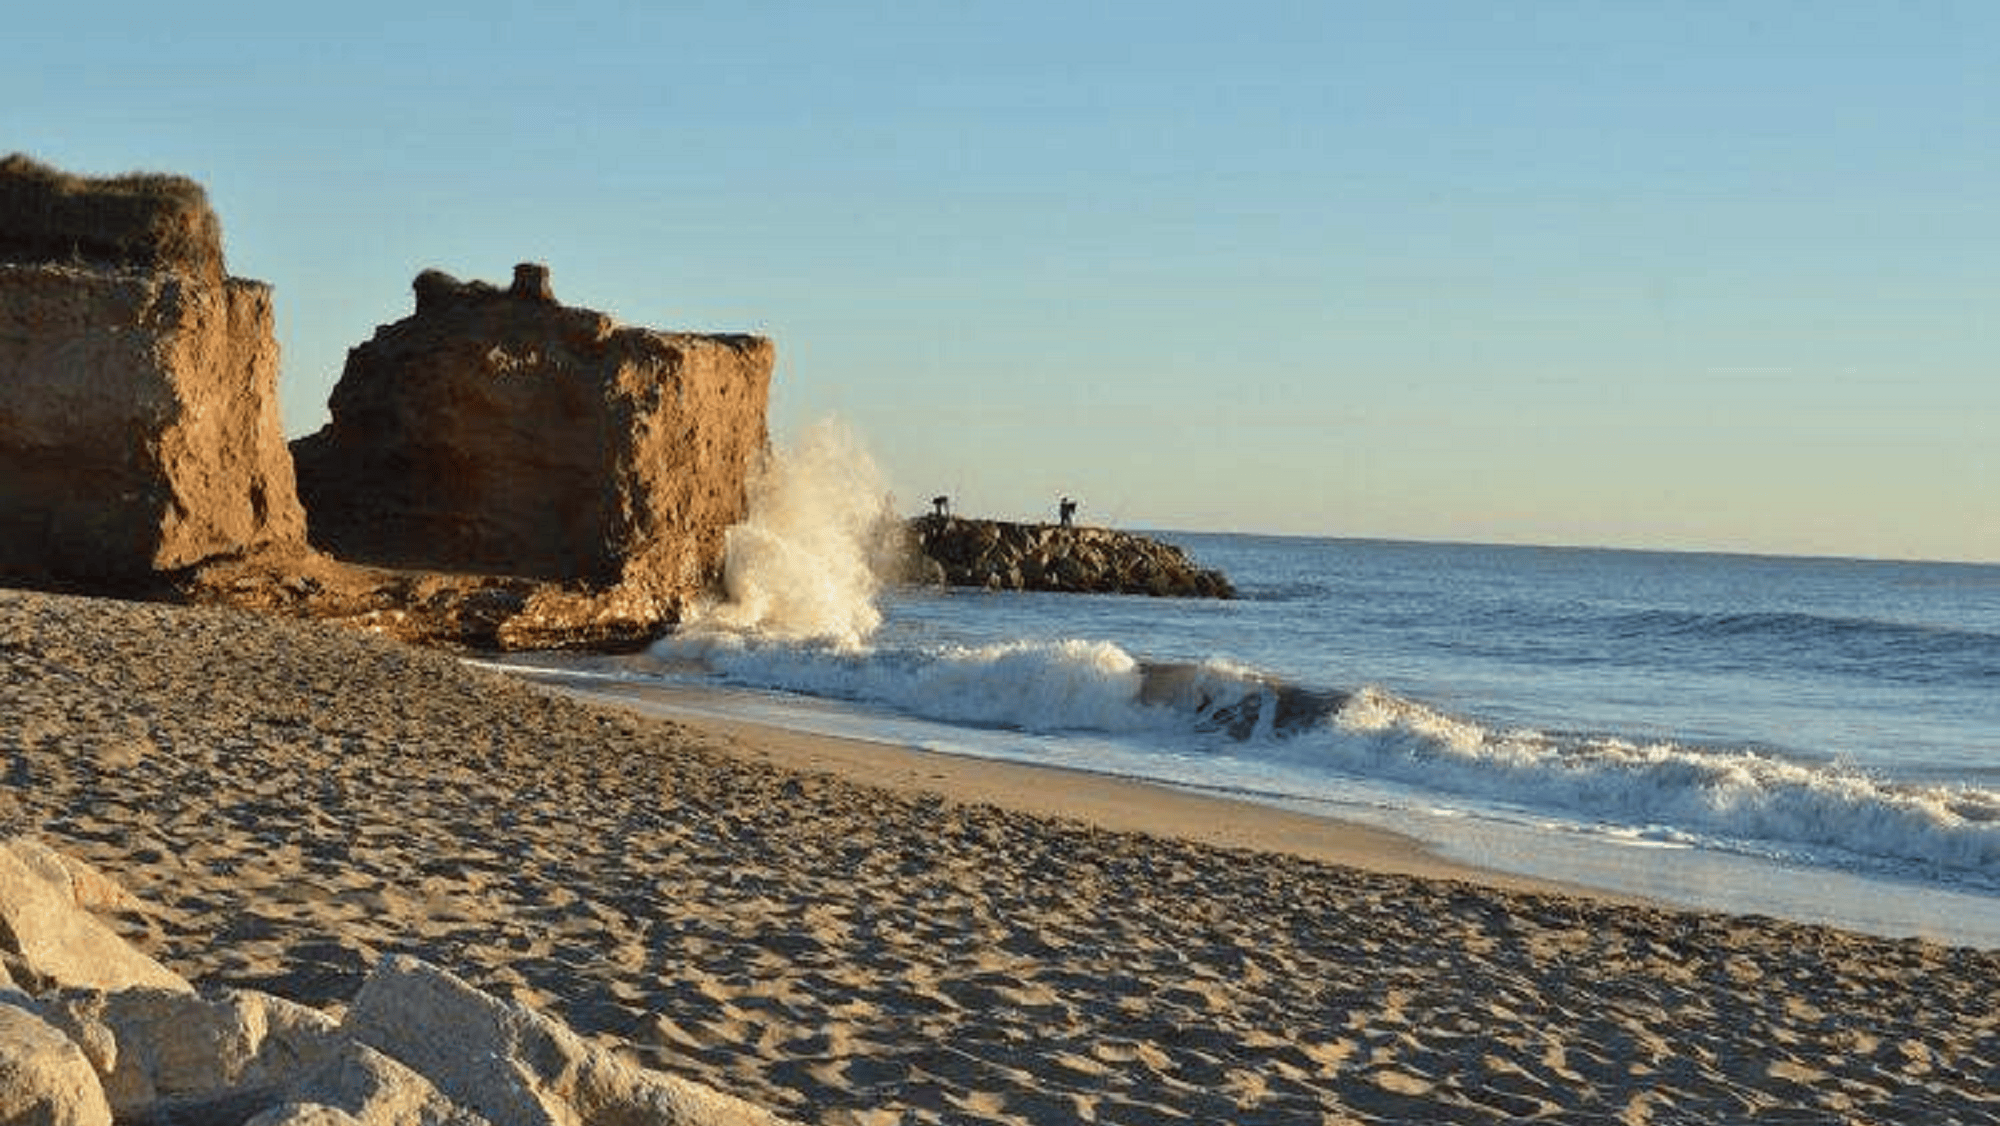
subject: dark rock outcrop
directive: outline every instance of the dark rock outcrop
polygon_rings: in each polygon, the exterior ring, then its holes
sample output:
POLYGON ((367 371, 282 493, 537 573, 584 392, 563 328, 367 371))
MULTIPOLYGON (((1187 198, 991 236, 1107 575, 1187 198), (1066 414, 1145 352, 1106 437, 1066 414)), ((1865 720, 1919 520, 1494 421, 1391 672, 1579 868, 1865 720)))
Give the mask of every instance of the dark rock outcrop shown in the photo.
POLYGON ((276 391, 278 357, 269 287, 224 275, 219 227, 198 184, 171 176, 133 176, 87 181, 16 156, 0 161, 0 574, 36 581, 128 583, 218 557, 303 541, 305 527, 280 420, 276 391))
POLYGON ((1027 524, 932 515, 916 518, 907 525, 911 563, 907 565, 908 577, 918 581, 993 589, 1138 594, 1165 597, 1234 598, 1234 588, 1220 571, 1197 567, 1179 547, 1139 535, 1102 528, 1027 524))
POLYGON ((148 593, 163 600, 232 607, 288 617, 331 622, 422 645, 475 650, 586 649, 596 651, 635 651, 657 638, 664 629, 656 603, 634 592, 510 576, 376 567, 346 562, 317 551, 266 552, 220 560, 172 576, 170 584, 148 593))
POLYGON ((482 576, 477 614, 501 615, 491 634, 508 648, 603 631, 626 634, 653 633, 676 620, 686 600, 718 583, 726 529, 747 515, 746 474, 766 445, 765 408, 775 348, 761 337, 667 333, 619 325, 603 313, 557 304, 544 267, 524 263, 507 290, 427 270, 415 280, 416 311, 353 350, 330 400, 331 423, 292 445, 313 544, 343 560, 380 567, 482 576))

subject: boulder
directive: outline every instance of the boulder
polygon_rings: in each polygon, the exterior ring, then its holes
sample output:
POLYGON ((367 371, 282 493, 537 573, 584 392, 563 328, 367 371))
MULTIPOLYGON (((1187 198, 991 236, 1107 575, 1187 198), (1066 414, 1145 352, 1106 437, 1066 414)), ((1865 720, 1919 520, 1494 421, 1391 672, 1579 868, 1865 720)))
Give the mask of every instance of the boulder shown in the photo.
POLYGON ((69 868, 59 863, 51 871, 48 849, 38 842, 16 838, 0 844, 0 962, 5 962, 11 978, 29 992, 68 987, 111 990, 145 987, 188 993, 193 989, 184 979, 129 945, 79 902, 77 884, 69 868))
POLYGON ((410 957, 390 956, 371 974, 341 1020, 267 993, 226 989, 205 998, 155 966, 167 983, 125 984, 146 969, 128 965, 113 936, 95 933, 77 900, 127 902, 121 889, 101 874, 34 841, 0 843, 0 938, 16 947, 11 970, 34 985, 38 998, 11 987, 5 961, 0 963, 0 1126, 28 1123, 151 1126, 187 1124, 282 1126, 573 1126, 775 1126, 785 1121, 760 1108, 693 1082, 632 1066, 541 1013, 482 994, 458 978, 410 957))
POLYGON ((312 544, 346 561, 427 571, 501 575, 560 585, 588 603, 554 608, 555 617, 598 616, 668 625, 688 598, 718 583, 726 529, 746 516, 746 474, 766 445, 765 408, 775 349, 765 338, 657 332, 618 324, 605 314, 556 303, 544 267, 524 263, 506 290, 428 270, 415 280, 416 311, 352 350, 329 402, 331 419, 323 429, 292 444, 312 544))
POLYGON ((12 156, 0 162, 0 575, 59 581, 128 581, 269 545, 303 542, 305 528, 275 395, 278 360, 269 287, 223 276, 219 230, 198 186, 169 176, 81 180, 12 156))
POLYGON ((317 1103, 288 1102, 267 1109, 248 1120, 244 1126, 365 1126, 360 1121, 343 1110, 317 1103))
POLYGON ((285 1093, 286 1103, 265 1113, 283 1122, 285 1113, 291 1113, 307 1122, 315 1121, 310 1112, 283 1112, 283 1106, 327 1109, 363 1126, 489 1126, 486 1119, 451 1102, 424 1077, 403 1064, 355 1040, 342 1041, 340 1049, 294 1083, 285 1093))
POLYGON ((85 861, 61 852, 33 837, 20 836, 6 841, 3 847, 45 882, 61 890, 65 888, 72 903, 92 911, 113 911, 137 908, 141 904, 116 881, 85 861))
POLYGON ((131 1118, 159 1104, 201 1104, 223 1096, 240 1102, 242 1092, 281 1088, 336 1054, 340 1041, 338 1022, 316 1010, 271 995, 250 991, 226 990, 211 999, 173 990, 135 988, 116 992, 68 991, 43 999, 43 1013, 83 1048, 100 1075, 106 1098, 120 1118, 131 1118))
POLYGON ((750 1126, 783 1121, 764 1109, 692 1082, 626 1064, 549 1017, 481 993, 453 975, 408 956, 390 956, 368 978, 342 1024, 356 1040, 393 1057, 420 1073, 456 1104, 477 1111, 496 1126, 562 1126, 583 1121, 598 1126, 750 1126))
POLYGON ((25 1008, 0 1003, 0 1123, 9 1126, 110 1126, 112 1115, 93 1069, 79 1048, 56 1029, 25 1008))

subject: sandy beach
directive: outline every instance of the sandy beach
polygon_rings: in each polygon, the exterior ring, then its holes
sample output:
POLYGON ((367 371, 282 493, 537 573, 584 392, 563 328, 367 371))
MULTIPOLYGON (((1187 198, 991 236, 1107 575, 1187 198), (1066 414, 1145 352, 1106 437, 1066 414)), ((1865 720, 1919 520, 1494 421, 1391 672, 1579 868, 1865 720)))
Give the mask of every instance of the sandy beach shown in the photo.
POLYGON ((118 919, 130 938, 186 976, 338 1008, 380 955, 411 952, 548 1011, 635 1058, 816 1123, 2000 1122, 2000 955, 1772 921, 1681 912, 1506 879, 1437 861, 1397 836, 1090 777, 956 760, 730 724, 685 725, 578 702, 435 653, 330 628, 214 611, 0 591, 0 831, 35 833, 117 875, 146 906, 118 919))

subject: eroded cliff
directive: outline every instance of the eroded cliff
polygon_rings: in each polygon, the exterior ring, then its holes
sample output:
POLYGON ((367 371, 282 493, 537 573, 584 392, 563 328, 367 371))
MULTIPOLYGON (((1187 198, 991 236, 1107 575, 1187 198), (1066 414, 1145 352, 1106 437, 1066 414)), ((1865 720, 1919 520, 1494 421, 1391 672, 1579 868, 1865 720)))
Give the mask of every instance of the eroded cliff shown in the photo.
POLYGON ((73 582, 130 582, 214 558, 302 543, 305 529, 275 395, 279 364, 269 287, 223 276, 219 226, 198 185, 175 177, 141 176, 94 180, 68 176, 17 156, 0 161, 0 575, 73 582))
POLYGON ((344 560, 378 567, 489 577, 479 606, 505 607, 491 637, 507 647, 572 640, 571 620, 625 636, 655 632, 676 620, 687 599, 713 587, 719 579, 725 529, 745 518, 748 468, 766 445, 765 406, 776 349, 763 337, 658 332, 619 324, 600 312, 558 304, 543 267, 524 263, 506 290, 428 270, 415 281, 416 311, 353 350, 330 402, 330 424, 292 445, 314 545, 344 560), (530 629, 527 613, 547 624, 530 629))

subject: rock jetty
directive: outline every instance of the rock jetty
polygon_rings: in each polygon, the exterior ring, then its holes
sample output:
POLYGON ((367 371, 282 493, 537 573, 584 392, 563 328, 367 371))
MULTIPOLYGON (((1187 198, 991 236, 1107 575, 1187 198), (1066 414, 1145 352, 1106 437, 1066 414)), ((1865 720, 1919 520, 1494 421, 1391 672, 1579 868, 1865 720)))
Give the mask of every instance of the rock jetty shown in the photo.
POLYGON ((1220 571, 1198 567, 1179 547, 1141 535, 1097 527, 1075 527, 929 515, 916 518, 907 525, 909 557, 905 575, 913 581, 1000 590, 1135 594, 1163 597, 1234 598, 1234 587, 1220 571))
POLYGON ((108 1126, 112 1123, 222 1123, 273 1126, 550 1126, 565 1123, 642 1123, 663 1126, 780 1126, 785 1120, 758 1106, 691 1080, 631 1065, 543 1013, 480 992, 450 972, 409 956, 386 955, 338 1015, 256 990, 225 988, 203 991, 124 942, 97 915, 136 906, 113 879, 29 836, 0 842, 0 1121, 57 1126, 108 1126))
POLYGON ((278 356, 269 286, 225 275, 219 223, 198 183, 160 174, 84 179, 16 155, 0 159, 0 575, 41 581, 118 584, 240 553, 305 544, 305 526, 277 401, 278 356))

